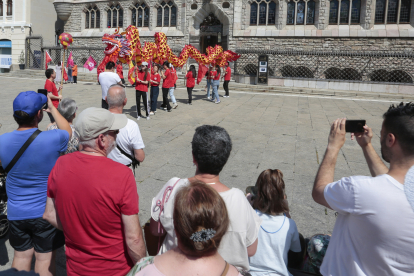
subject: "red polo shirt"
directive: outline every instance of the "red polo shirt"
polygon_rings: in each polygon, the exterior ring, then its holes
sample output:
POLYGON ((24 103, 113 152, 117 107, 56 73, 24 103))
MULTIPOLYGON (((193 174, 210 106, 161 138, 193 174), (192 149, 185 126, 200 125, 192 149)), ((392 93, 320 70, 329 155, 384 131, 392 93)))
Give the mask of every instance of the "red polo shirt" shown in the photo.
POLYGON ((230 81, 231 79, 231 68, 229 67, 227 67, 226 72, 224 78, 225 81, 230 81))
POLYGON ((164 74, 166 78, 163 81, 162 89, 163 88, 169 88, 174 86, 173 74, 171 73, 170 69, 167 69, 164 74))
POLYGON ((187 82, 187 87, 192 88, 195 86, 195 76, 193 76, 193 74, 191 71, 186 74, 187 82))
POLYGON ((154 81, 158 82, 158 84, 151 83, 151 86, 156 87, 158 87, 161 79, 160 75, 157 73, 155 74, 151 74, 151 80, 154 81))
MULTIPOLYGON (((44 90, 45 88, 48 92, 52 92, 53 95, 57 97, 59 96, 56 86, 53 82, 48 79, 47 79, 45 83, 44 90)), ((57 108, 59 104, 59 100, 53 99, 52 100, 53 105, 57 108)))
MULTIPOLYGON (((135 87, 137 91, 148 92, 148 84, 144 84, 140 82, 137 79, 136 87, 135 87)), ((143 71, 139 71, 138 74, 138 78, 142 81, 148 81, 149 83, 150 77, 150 72, 147 72, 147 77, 148 78, 144 79, 145 75, 145 72, 143 71)))

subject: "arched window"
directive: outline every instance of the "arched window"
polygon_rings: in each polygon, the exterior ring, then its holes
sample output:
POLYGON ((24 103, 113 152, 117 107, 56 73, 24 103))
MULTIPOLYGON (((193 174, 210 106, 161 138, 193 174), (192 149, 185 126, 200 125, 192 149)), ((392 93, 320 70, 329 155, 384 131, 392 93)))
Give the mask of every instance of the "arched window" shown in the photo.
POLYGON ((131 20, 132 25, 134 25, 138 27, 148 27, 149 25, 149 7, 144 3, 141 4, 137 3, 132 9, 132 22, 131 20))
POLYGON ((276 14, 276 3, 271 0, 255 0, 251 3, 250 8, 250 25, 270 25, 275 24, 276 14))
POLYGON ((86 29, 91 28, 100 28, 100 13, 99 9, 95 6, 89 6, 85 11, 85 27, 86 29))
POLYGON ((406 23, 410 23, 411 0, 377 0, 376 4, 375 17, 375 24, 391 24, 406 23))
POLYGON ((287 5, 287 24, 290 25, 301 25, 314 24, 315 12, 315 4, 314 0, 310 0, 308 1, 304 0, 300 0, 297 2, 295 2, 291 0, 287 5))
POLYGON ((12 8, 13 4, 12 0, 8 0, 7 3, 7 16, 11 16, 12 14, 13 9, 12 8))
POLYGON ((360 19, 361 1, 359 0, 332 0, 330 1, 329 24, 344 24, 346 25, 351 24, 356 24, 360 23, 360 19))
POLYGON ((0 16, 3 16, 3 0, 0 0, 0 16))
POLYGON ((109 8, 107 12, 107 27, 110 28, 122 28, 123 26, 123 11, 122 7, 118 4, 115 6, 116 5, 111 5, 109 8))
POLYGON ((222 5, 223 8, 225 9, 230 8, 230 3, 228 2, 224 2, 222 5))
MULTIPOLYGON (((191 9, 193 10, 197 10, 198 7, 196 3, 195 3, 191 5, 191 9)), ((224 4, 223 3, 223 5, 224 5, 224 4)))
POLYGON ((171 1, 170 0, 167 4, 164 0, 157 9, 157 27, 171 27, 176 26, 177 22, 177 9, 173 2, 171 1))

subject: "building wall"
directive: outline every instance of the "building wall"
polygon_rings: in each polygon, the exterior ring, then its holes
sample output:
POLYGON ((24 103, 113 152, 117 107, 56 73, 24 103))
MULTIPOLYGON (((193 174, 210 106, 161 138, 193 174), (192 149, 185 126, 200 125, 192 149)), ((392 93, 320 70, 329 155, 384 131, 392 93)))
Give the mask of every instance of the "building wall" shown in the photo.
POLYGON ((4 15, 0 17, 0 40, 12 40, 12 69, 17 67, 17 66, 21 52, 25 50, 25 40, 27 36, 34 35, 42 35, 44 39, 47 43, 53 43, 55 34, 55 27, 58 20, 53 4, 53 0, 13 0, 13 11, 11 16, 6 15, 7 6, 6 1, 3 1, 3 7, 4 15))

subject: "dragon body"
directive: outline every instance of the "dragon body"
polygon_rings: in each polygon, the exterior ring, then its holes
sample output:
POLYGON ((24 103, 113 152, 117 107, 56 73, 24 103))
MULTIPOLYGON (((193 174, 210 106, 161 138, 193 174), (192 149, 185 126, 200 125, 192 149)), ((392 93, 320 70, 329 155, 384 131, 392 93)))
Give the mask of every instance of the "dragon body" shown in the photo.
POLYGON ((105 56, 98 68, 98 78, 100 73, 104 72, 106 64, 111 60, 115 63, 119 60, 121 63, 128 64, 129 68, 128 75, 128 79, 131 84, 135 84, 135 78, 133 78, 134 62, 139 65, 143 62, 153 62, 161 64, 166 60, 176 67, 183 67, 188 59, 192 58, 201 65, 216 64, 222 67, 228 62, 236 60, 241 56, 231 51, 223 51, 222 47, 218 45, 207 48, 207 55, 200 53, 198 49, 191 45, 186 45, 181 52, 179 56, 174 55, 167 43, 167 37, 163 32, 158 32, 154 34, 155 42, 145 42, 142 48, 138 30, 135 26, 130 25, 120 34, 117 29, 113 35, 105 34, 102 38, 102 42, 107 46, 104 51, 105 56))

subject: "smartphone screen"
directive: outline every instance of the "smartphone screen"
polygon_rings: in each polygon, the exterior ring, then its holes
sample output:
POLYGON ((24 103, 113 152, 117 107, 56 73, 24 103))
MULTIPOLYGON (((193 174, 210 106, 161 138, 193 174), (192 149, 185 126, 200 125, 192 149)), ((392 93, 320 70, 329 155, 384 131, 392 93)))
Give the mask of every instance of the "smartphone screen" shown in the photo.
MULTIPOLYGON (((38 89, 38 93, 44 94, 47 98, 47 93, 48 93, 46 89, 38 89)), ((48 108, 48 104, 47 102, 43 105, 42 109, 46 109, 48 108)))
POLYGON ((365 126, 366 122, 366 120, 346 120, 345 128, 346 132, 355 133, 359 133, 364 132, 364 130, 363 126, 365 126))

